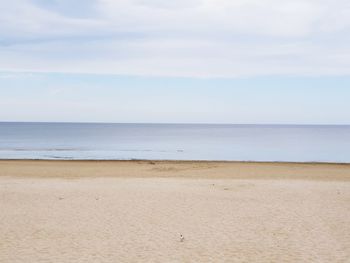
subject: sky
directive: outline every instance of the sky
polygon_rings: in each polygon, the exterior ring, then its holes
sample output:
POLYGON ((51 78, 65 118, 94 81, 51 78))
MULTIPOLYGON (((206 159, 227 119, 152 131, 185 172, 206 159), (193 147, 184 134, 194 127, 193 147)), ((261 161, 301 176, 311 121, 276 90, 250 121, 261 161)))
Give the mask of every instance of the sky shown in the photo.
POLYGON ((174 1, 157 0, 0 0, 0 121, 145 122, 176 123, 276 123, 307 124, 350 124, 350 38, 350 2, 346 0, 181 0, 174 1))

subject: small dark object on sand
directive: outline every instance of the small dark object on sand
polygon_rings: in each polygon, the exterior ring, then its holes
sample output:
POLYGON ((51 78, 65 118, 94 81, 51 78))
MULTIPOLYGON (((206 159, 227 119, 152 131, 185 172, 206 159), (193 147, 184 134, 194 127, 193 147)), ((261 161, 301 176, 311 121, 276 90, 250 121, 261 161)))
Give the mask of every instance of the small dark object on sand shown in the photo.
POLYGON ((184 242, 184 237, 181 233, 180 236, 180 242, 184 242))

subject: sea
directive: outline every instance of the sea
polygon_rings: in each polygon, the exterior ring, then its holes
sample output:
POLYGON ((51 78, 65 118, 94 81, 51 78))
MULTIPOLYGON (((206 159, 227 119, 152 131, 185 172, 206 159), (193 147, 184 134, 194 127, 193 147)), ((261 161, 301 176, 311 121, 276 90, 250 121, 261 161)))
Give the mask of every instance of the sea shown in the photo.
POLYGON ((197 160, 279 162, 315 162, 350 163, 350 126, 304 125, 237 125, 215 124, 139 124, 83 123, 34 123, 12 122, 0 122, 0 159, 53 159, 76 160, 197 160))

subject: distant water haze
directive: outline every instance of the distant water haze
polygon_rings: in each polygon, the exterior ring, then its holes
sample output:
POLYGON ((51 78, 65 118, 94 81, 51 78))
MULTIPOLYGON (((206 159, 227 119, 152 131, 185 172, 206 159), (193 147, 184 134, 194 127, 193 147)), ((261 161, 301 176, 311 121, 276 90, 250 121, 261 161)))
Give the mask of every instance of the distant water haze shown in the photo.
POLYGON ((245 161, 321 162, 350 163, 350 126, 302 125, 234 125, 202 124, 118 124, 74 123, 11 123, 1 122, 0 127, 0 159, 41 159, 116 160, 144 159, 155 160, 210 160, 245 161))

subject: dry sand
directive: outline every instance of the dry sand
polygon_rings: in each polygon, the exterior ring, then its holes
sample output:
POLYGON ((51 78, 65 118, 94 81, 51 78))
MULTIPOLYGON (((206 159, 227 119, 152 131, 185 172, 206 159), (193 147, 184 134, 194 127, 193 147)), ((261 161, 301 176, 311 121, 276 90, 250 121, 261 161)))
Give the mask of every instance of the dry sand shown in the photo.
POLYGON ((350 262, 350 165, 312 164, 236 163, 224 162, 150 162, 144 161, 120 162, 36 161, 0 161, 0 263, 12 262, 122 262, 350 262), (181 233, 185 239, 180 242, 181 233))

